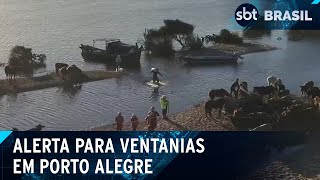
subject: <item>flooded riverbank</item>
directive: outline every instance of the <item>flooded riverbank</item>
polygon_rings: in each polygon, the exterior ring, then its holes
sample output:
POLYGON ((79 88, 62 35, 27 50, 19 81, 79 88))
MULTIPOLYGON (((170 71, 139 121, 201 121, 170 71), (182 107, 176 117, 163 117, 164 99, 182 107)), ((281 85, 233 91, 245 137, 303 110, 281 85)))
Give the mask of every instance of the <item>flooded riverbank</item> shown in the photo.
MULTIPOLYGON (((273 31, 268 35, 255 36, 246 39, 246 41, 259 44, 268 44, 279 49, 272 51, 244 55, 244 59, 233 65, 224 65, 205 67, 186 67, 180 62, 169 59, 155 58, 142 55, 141 60, 141 69, 128 70, 128 75, 117 79, 109 79, 85 83, 81 89, 72 91, 58 87, 0 96, 0 129, 11 129, 15 127, 22 130, 27 130, 39 124, 45 125, 44 130, 76 130, 89 128, 107 124, 112 124, 117 112, 121 111, 127 120, 134 112, 140 117, 144 117, 151 106, 155 106, 159 110, 159 99, 160 95, 166 95, 170 101, 170 114, 181 112, 193 106, 206 99, 209 91, 214 88, 222 88, 229 89, 232 82, 237 78, 248 82, 250 90, 254 86, 261 86, 266 84, 266 78, 271 75, 281 78, 288 89, 294 94, 299 94, 299 86, 307 81, 312 80, 319 86, 319 58, 320 39, 315 37, 310 38, 306 37, 300 41, 288 41, 285 31, 273 31), (145 83, 151 80, 150 68, 157 67, 163 75, 160 80, 167 84, 159 88, 158 93, 145 83)), ((191 0, 144 1, 132 3, 127 0, 111 1, 98 0, 94 2, 81 0, 76 0, 54 2, 47 0, 39 2, 15 0, 0 2, 2 13, 0 17, 3 23, 0 31, 3 41, 0 48, 1 62, 7 62, 11 47, 18 44, 33 48, 37 53, 41 52, 47 54, 47 70, 40 73, 53 72, 55 62, 63 62, 76 65, 85 71, 105 70, 105 65, 85 62, 81 56, 80 44, 92 44, 92 39, 101 38, 121 38, 124 42, 133 44, 141 37, 145 28, 156 28, 161 26, 164 19, 179 19, 195 25, 195 32, 201 36, 216 33, 225 28, 234 31, 239 31, 229 19, 234 16, 234 10, 240 4, 246 2, 239 0, 226 1, 220 0, 215 1, 201 0, 196 2, 191 0)), ((4 71, 0 68, 0 78, 5 79, 4 71)), ((97 44, 97 48, 105 45, 97 44)))

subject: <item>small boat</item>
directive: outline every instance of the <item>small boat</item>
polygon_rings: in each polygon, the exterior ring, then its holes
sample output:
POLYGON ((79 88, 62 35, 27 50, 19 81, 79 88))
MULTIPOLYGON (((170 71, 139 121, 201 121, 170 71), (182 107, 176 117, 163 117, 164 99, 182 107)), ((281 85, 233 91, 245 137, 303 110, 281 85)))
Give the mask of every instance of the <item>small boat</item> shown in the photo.
POLYGON ((136 66, 140 65, 140 58, 143 47, 141 45, 140 49, 136 43, 136 45, 132 45, 126 44, 121 42, 120 39, 96 39, 94 40, 93 41, 93 46, 81 44, 80 49, 81 47, 82 52, 81 54, 84 60, 89 61, 96 62, 100 62, 108 64, 115 64, 116 62, 116 58, 119 54, 122 60, 120 65, 124 67, 131 66, 136 66), (100 49, 95 47, 95 43, 99 41, 104 41, 105 43, 106 49, 100 49))
POLYGON ((237 63, 237 61, 240 57, 242 59, 243 57, 235 55, 214 55, 212 56, 184 56, 182 59, 187 63, 185 64, 192 65, 204 65, 221 64, 230 64, 237 63))

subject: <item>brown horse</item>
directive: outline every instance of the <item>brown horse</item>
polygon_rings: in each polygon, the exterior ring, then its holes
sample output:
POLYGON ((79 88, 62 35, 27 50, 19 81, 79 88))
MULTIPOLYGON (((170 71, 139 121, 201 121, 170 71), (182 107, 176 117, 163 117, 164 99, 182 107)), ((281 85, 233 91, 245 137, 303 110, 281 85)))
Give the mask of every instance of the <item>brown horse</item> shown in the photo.
POLYGON ((224 106, 226 102, 226 99, 224 98, 220 98, 216 100, 210 100, 205 103, 205 111, 206 117, 210 116, 211 119, 212 117, 212 109, 218 109, 219 115, 220 118, 222 109, 224 106))
POLYGON ((15 79, 16 75, 16 68, 14 67, 9 66, 5 66, 4 70, 7 78, 11 79, 15 79))
POLYGON ((300 86, 301 90, 301 98, 303 95, 307 96, 307 91, 308 93, 309 89, 313 87, 315 83, 313 81, 309 81, 307 82, 302 86, 300 86))
POLYGON ((66 77, 68 72, 66 67, 61 67, 58 71, 57 73, 60 78, 60 80, 66 80, 66 77))
POLYGON ((72 84, 80 84, 89 79, 87 75, 83 73, 83 71, 75 65, 72 65, 67 68, 67 72, 68 78, 72 84))
POLYGON ((55 70, 57 75, 59 70, 60 69, 64 67, 67 68, 68 66, 68 64, 62 63, 56 63, 55 66, 55 70))
POLYGON ((214 100, 216 96, 217 97, 224 97, 226 96, 231 97, 231 96, 228 92, 227 90, 223 89, 214 89, 210 91, 209 94, 210 99, 214 100))

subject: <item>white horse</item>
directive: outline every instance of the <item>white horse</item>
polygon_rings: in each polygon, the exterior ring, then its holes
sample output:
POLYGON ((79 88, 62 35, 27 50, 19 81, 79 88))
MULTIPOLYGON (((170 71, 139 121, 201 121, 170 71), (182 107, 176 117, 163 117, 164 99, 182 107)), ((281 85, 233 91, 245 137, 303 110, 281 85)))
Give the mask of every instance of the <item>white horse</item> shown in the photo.
POLYGON ((120 72, 123 73, 127 71, 123 68, 119 68, 118 70, 117 68, 117 72, 120 72))
POLYGON ((270 76, 267 78, 268 86, 272 86, 281 85, 282 83, 281 79, 277 78, 274 76, 270 76))

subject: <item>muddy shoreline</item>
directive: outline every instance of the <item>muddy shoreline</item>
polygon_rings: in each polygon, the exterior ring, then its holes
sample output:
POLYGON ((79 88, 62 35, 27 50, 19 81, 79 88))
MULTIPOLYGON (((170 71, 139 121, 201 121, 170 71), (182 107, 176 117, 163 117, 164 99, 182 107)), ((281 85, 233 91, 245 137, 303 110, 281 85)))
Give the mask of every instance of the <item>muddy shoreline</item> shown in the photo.
MULTIPOLYGON (((205 117, 204 107, 204 101, 199 104, 189 108, 184 111, 169 115, 167 119, 159 118, 156 130, 159 131, 186 131, 190 130, 195 131, 225 131, 229 130, 233 131, 237 130, 233 125, 230 119, 222 113, 221 117, 218 117, 216 111, 213 116, 213 119, 209 119, 205 117)), ((116 131, 116 124, 114 123, 112 124, 103 125, 96 127, 86 129, 86 131, 116 131)), ((148 125, 144 118, 146 117, 139 117, 139 122, 138 131, 148 131, 148 125)), ((129 119, 125 119, 125 123, 123 125, 123 131, 132 131, 131 123, 129 119)))
MULTIPOLYGON (((246 179, 296 179, 300 180, 313 179, 320 179, 320 171, 319 167, 320 153, 320 146, 318 142, 318 138, 313 138, 313 141, 309 142, 308 141, 304 144, 302 149, 289 154, 285 151, 291 151, 289 150, 283 151, 281 156, 277 155, 277 158, 271 155, 270 156, 271 159, 255 171, 250 174, 246 179)), ((239 131, 233 124, 230 118, 224 114, 220 118, 215 110, 213 119, 209 119, 205 117, 204 107, 204 103, 202 102, 197 105, 189 108, 185 111, 170 115, 168 120, 160 119, 158 122, 157 131, 239 131)), ((110 125, 103 125, 99 127, 87 129, 87 131, 114 131, 117 129, 115 124, 110 125)), ((148 125, 144 119, 146 117, 139 117, 139 122, 138 131, 147 131, 148 125)), ((132 131, 130 120, 129 119, 125 119, 123 131, 132 131)), ((294 96, 293 98, 308 103, 308 101, 304 98, 294 96)))

